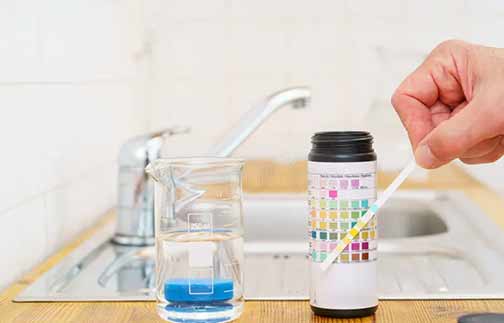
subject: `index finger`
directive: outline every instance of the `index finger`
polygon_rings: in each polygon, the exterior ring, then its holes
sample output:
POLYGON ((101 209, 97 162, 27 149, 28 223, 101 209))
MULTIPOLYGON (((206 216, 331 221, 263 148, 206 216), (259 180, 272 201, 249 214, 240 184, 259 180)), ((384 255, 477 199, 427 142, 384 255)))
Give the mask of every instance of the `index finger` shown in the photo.
POLYGON ((415 71, 406 78, 401 84, 392 97, 392 103, 402 122, 408 133, 409 138, 414 150, 418 144, 434 127, 430 107, 437 101, 438 95, 438 89, 430 73, 424 63, 415 71))

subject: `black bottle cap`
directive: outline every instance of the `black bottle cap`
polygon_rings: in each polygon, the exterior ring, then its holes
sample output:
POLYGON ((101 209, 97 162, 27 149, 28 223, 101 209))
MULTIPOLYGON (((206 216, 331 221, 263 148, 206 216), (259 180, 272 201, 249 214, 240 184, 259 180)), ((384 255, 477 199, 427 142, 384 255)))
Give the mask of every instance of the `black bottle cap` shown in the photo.
POLYGON ((369 132, 363 131, 336 131, 334 132, 319 132, 314 134, 311 139, 312 145, 312 149, 309 156, 309 161, 330 162, 348 162, 371 161, 376 160, 376 155, 373 148, 373 137, 369 132))

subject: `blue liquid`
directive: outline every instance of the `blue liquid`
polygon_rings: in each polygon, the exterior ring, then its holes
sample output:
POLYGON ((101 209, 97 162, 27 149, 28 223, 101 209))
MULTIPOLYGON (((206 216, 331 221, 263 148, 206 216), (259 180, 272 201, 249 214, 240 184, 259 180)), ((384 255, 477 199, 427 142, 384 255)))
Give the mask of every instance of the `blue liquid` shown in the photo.
POLYGON ((214 232, 210 234, 203 232, 178 232, 157 237, 157 267, 158 271, 157 284, 157 311, 162 319, 178 323, 222 323, 234 320, 243 312, 243 305, 241 266, 243 259, 243 238, 235 233, 225 232, 214 232), (195 268, 203 268, 199 271, 192 270, 195 268))
POLYGON ((205 302, 226 301, 233 298, 233 281, 230 279, 191 279, 181 278, 179 279, 173 279, 169 280, 165 283, 164 290, 165 299, 169 302, 205 302))
POLYGON ((165 298, 169 303, 165 308, 167 312, 167 319, 174 322, 187 323, 217 323, 230 321, 231 317, 225 314, 225 312, 233 312, 233 306, 225 301, 233 299, 233 281, 230 279, 181 279, 170 279, 164 285, 165 298))

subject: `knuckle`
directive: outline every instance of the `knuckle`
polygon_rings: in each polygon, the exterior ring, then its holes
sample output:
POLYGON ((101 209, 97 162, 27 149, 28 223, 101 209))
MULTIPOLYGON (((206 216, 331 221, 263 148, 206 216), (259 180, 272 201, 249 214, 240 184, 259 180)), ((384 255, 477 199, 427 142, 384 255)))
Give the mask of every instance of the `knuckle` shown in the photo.
POLYGON ((464 41, 457 39, 451 39, 440 42, 436 47, 437 50, 448 50, 456 48, 465 47, 467 43, 464 42, 464 41))
POLYGON ((392 96, 390 101, 392 105, 396 110, 400 103, 400 95, 401 95, 397 89, 392 96))

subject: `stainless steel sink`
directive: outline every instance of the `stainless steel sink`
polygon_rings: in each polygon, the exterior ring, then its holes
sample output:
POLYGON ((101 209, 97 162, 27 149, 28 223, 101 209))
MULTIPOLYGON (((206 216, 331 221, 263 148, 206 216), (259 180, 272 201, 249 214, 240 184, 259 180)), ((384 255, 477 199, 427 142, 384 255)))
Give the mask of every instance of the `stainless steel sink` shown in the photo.
MULTIPOLYGON (((379 243, 378 278, 380 299, 504 298, 504 281, 501 272, 504 267, 504 236, 499 228, 495 227, 482 211, 461 192, 399 191, 378 214, 380 238, 379 243)), ((246 234, 245 293, 247 299, 306 299, 308 294, 307 226, 306 203, 304 195, 248 195, 244 205, 246 234)), ((67 258, 26 289, 17 297, 15 301, 49 301, 102 300, 153 300, 153 248, 132 248, 115 246, 109 242, 114 229, 112 223, 81 246, 67 258)))

